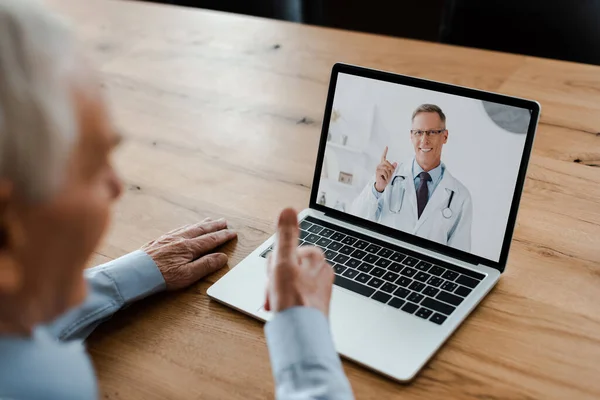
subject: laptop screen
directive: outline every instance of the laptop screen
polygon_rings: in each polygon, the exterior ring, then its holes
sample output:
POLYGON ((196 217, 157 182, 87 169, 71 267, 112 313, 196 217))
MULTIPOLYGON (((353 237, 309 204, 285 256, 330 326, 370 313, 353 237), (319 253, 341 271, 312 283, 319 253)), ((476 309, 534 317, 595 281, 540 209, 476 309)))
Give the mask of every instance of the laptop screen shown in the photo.
POLYGON ((343 212, 497 262, 500 258, 531 118, 531 110, 343 73, 338 73, 317 195, 316 203, 343 212))

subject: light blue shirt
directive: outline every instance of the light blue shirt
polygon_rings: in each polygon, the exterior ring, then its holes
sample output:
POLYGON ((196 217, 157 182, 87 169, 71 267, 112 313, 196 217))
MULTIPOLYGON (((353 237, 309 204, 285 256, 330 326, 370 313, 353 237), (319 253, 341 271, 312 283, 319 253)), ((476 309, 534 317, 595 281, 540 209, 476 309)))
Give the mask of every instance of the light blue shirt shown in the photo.
MULTIPOLYGON (((445 165, 442 163, 436 167, 428 172, 431 178, 431 180, 427 182, 428 192, 428 199, 430 199, 433 193, 437 187, 443 177, 445 169, 445 165)), ((415 190, 419 188, 421 181, 419 174, 424 171, 418 163, 414 159, 412 168, 415 190)))
MULTIPOLYGON (((60 317, 49 325, 37 327, 29 337, 0 335, 0 399, 55 400, 85 400, 98 398, 98 389, 92 364, 82 341, 102 322, 130 303, 165 289, 164 279, 152 259, 142 251, 136 251, 106 264, 86 270, 84 274, 89 287, 89 293, 84 303, 60 317)), ((298 306, 276 314, 265 328, 278 399, 353 399, 353 395, 332 342, 327 319, 319 310, 298 306)))
MULTIPOLYGON (((431 180, 427 182, 428 190, 428 199, 430 199, 433 193, 441 181, 443 177, 445 169, 445 165, 441 162, 439 166, 429 171, 431 180)), ((419 174, 424 171, 421 167, 416 161, 416 159, 413 159, 412 169, 412 173, 415 187, 415 191, 419 187, 421 180, 419 174)), ((372 192, 376 199, 378 199, 377 210, 375 216, 378 221, 383 209, 383 198, 382 194, 375 189, 375 184, 372 187, 372 192)))

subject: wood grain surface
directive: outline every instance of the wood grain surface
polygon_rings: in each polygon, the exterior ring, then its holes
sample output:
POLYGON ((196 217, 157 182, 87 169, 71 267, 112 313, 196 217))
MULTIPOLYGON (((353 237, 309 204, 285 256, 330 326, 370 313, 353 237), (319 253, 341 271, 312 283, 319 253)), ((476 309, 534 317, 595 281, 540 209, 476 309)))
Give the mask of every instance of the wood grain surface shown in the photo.
MULTIPOLYGON (((600 109, 600 67, 307 26, 223 13, 128 1, 90 0, 50 0, 51 5, 71 19, 84 49, 97 68, 117 124, 128 139, 114 158, 128 189, 116 209, 111 231, 91 263, 98 264, 133 250, 169 229, 210 216, 225 217, 240 234, 237 242, 226 247, 230 269, 273 232, 273 219, 283 206, 307 207, 331 65, 339 61, 539 100, 543 109, 508 265, 498 285, 411 385, 400 385, 346 361, 344 366, 358 399, 600 399, 600 109)), ((88 340, 104 399, 273 399, 273 386, 262 324, 207 299, 205 290, 227 271, 223 270, 184 291, 160 294, 131 306, 101 326, 88 340)))

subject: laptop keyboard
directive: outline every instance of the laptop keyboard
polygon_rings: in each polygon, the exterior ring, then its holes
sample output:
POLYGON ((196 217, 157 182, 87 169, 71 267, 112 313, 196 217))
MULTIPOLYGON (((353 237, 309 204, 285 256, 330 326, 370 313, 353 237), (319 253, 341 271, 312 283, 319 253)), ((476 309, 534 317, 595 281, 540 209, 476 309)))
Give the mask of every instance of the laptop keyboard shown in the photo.
MULTIPOLYGON (((299 246, 312 245, 320 247, 323 251, 328 262, 332 265, 335 275, 334 284, 407 313, 440 325, 446 320, 481 281, 485 275, 457 266, 432 260, 427 260, 414 252, 384 243, 352 231, 312 217, 307 217, 300 224, 300 237, 299 246)), ((271 246, 260 255, 265 258, 272 250, 271 246)))

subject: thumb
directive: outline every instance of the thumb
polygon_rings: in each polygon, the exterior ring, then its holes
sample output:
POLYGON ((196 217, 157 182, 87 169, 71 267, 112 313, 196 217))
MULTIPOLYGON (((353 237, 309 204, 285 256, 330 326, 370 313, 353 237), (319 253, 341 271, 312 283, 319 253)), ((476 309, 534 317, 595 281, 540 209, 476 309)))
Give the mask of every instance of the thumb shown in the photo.
POLYGON ((396 168, 398 164, 399 163, 395 162, 392 164, 394 168, 396 168))

